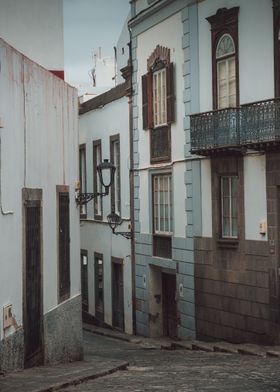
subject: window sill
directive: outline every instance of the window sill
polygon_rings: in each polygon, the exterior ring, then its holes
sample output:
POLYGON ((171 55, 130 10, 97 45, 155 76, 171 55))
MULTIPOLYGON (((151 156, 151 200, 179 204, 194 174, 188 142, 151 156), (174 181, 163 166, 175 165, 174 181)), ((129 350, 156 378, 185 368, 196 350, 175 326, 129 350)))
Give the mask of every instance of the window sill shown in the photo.
POLYGON ((233 239, 227 238, 221 238, 217 240, 217 246, 220 248, 234 249, 238 248, 239 242, 239 240, 234 238, 233 239))

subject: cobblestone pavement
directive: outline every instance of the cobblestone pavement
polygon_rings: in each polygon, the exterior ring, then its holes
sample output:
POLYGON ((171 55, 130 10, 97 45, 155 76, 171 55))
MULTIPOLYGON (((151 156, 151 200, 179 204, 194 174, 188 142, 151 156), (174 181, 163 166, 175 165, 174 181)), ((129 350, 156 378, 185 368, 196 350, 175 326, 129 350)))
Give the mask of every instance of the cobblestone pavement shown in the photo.
POLYGON ((280 391, 280 360, 276 358, 265 358, 235 354, 213 353, 208 353, 200 351, 176 350, 172 351, 147 349, 135 344, 115 340, 101 336, 85 333, 85 344, 88 354, 95 355, 104 361, 111 358, 128 361, 130 365, 126 370, 75 386, 63 389, 64 392, 84 392, 88 391, 97 392, 117 391, 124 392, 131 391, 135 392, 152 391, 185 392, 198 392, 209 391, 222 392, 227 391, 242 392, 246 391, 255 392, 265 392, 280 391))

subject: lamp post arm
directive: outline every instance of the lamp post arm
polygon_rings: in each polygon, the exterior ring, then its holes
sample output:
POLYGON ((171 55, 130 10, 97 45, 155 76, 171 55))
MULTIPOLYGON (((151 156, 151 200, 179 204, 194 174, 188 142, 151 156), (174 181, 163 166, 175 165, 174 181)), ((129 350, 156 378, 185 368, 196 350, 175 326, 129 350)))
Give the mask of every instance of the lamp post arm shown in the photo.
POLYGON ((107 196, 109 193, 109 187, 105 187, 105 192, 86 193, 78 193, 76 197, 76 203, 79 205, 84 205, 86 204, 93 199, 98 198, 96 197, 102 196, 100 197, 107 196))

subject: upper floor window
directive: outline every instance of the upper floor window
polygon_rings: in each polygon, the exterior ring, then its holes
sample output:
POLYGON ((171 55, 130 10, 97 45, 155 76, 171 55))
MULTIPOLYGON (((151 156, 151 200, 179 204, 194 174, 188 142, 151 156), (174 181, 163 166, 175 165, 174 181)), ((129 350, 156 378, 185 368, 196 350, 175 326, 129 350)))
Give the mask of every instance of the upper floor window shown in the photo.
POLYGON ((120 215, 121 215, 121 186, 120 163, 120 139, 119 135, 114 135, 110 137, 110 158, 112 163, 113 163, 116 168, 114 181, 111 188, 111 210, 115 212, 120 215))
MULTIPOLYGON (((79 148, 79 172, 80 188, 80 192, 82 193, 86 193, 86 146, 85 144, 81 144, 79 148)), ((81 217, 86 217, 86 212, 87 214, 86 208, 86 204, 80 206, 80 213, 81 217)))
POLYGON ((164 68, 153 73, 153 120, 154 128, 161 125, 165 125, 167 123, 166 108, 166 69, 164 68))
POLYGON ((217 72, 217 82, 218 104, 218 109, 236 106, 236 85, 235 48, 234 42, 232 38, 229 34, 224 34, 220 39, 217 46, 216 50, 217 72))
POLYGON ((280 4, 279 0, 273 0, 273 13, 274 35, 274 70, 275 92, 275 97, 279 97, 280 95, 280 4))
MULTIPOLYGON (((93 183, 94 193, 98 192, 99 194, 102 190, 102 185, 99 176, 98 177, 97 167, 102 161, 101 144, 101 140, 95 140, 97 141, 93 141, 93 183)), ((94 218, 97 219, 102 219, 102 198, 99 196, 94 199, 94 218)))
POLYGON ((238 17, 239 7, 234 7, 229 9, 224 8, 219 9, 216 14, 207 18, 208 21, 211 25, 212 49, 212 75, 213 97, 213 109, 221 109, 229 107, 234 107, 239 105, 239 76, 238 53, 238 17))
POLYGON ((174 70, 173 63, 170 62, 170 49, 158 45, 147 61, 148 72, 142 76, 142 103, 143 129, 150 129, 150 151, 151 163, 162 161, 167 161, 171 159, 170 127, 171 123, 175 121, 175 113, 174 104, 175 100, 174 89, 174 70))

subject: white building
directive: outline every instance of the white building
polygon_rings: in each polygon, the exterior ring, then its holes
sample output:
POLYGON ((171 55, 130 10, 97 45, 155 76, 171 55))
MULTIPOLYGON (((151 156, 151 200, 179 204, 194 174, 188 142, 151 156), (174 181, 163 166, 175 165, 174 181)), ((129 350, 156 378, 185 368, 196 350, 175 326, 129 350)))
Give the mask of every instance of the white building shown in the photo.
POLYGON ((82 351, 80 279, 79 251, 80 247, 79 232, 79 210, 75 201, 75 183, 78 177, 77 91, 46 70, 23 55, 1 40, 0 45, 0 61, 1 65, 0 82, 0 241, 0 369, 8 369, 62 361, 82 359, 82 351))
POLYGON ((193 111, 196 115, 191 116, 191 151, 201 157, 201 230, 195 241, 196 324, 198 337, 210 339, 223 339, 239 342, 246 341, 266 343, 279 342, 279 312, 280 308, 279 285, 279 167, 279 102, 280 86, 279 82, 280 56, 279 45, 280 17, 280 2, 276 0, 207 0, 198 2, 199 72, 199 110, 193 111))
POLYGON ((134 189, 136 288, 136 333, 148 336, 160 336, 165 335, 178 338, 194 338, 196 333, 195 318, 194 266, 193 236, 196 232, 196 225, 199 219, 196 208, 200 197, 197 191, 195 179, 199 177, 199 167, 196 159, 192 157, 189 151, 190 130, 189 125, 189 114, 198 109, 197 54, 197 6, 195 2, 183 0, 170 1, 132 0, 131 5, 132 18, 129 23, 132 39, 132 57, 133 75, 132 79, 133 101, 134 169, 134 189))
POLYGON ((63 0, 4 0, 0 0, 0 37, 12 46, 37 63, 43 66, 63 79, 64 77, 64 51, 63 28, 63 0))
POLYGON ((96 170, 97 166, 104 159, 108 159, 116 166, 115 181, 109 196, 102 198, 98 197, 81 208, 81 257, 83 309, 86 315, 93 316, 96 322, 109 325, 131 334, 133 330, 132 273, 131 241, 120 235, 113 234, 108 224, 107 215, 114 211, 124 220, 122 224, 115 231, 130 232, 130 182, 129 178, 130 160, 129 111, 128 99, 129 89, 129 82, 125 82, 98 96, 80 105, 79 133, 80 153, 80 172, 81 192, 100 192, 102 188, 96 170))

